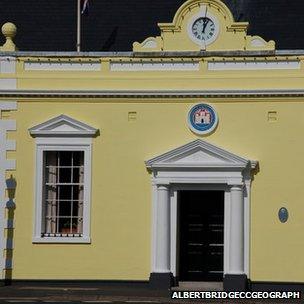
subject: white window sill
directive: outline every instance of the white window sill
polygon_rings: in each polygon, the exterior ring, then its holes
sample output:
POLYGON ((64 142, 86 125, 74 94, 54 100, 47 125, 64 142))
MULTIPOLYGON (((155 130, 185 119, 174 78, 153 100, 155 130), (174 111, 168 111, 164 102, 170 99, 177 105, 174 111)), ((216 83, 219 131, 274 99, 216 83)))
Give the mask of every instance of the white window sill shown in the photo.
POLYGON ((85 243, 89 244, 91 243, 91 239, 88 237, 35 237, 32 239, 32 243, 64 243, 68 244, 70 243, 77 244, 81 244, 85 243))

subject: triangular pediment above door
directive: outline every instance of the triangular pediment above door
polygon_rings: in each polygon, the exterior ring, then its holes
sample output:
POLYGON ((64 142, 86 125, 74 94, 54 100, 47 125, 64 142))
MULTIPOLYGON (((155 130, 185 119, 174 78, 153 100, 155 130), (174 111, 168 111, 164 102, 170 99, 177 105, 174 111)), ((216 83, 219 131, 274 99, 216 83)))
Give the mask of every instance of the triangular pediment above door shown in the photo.
POLYGON ((241 168, 245 168, 249 166, 252 168, 256 167, 257 162, 239 156, 205 141, 199 139, 160 155, 147 161, 146 162, 146 166, 151 169, 155 168, 178 167, 207 167, 229 168, 234 167, 241 168))

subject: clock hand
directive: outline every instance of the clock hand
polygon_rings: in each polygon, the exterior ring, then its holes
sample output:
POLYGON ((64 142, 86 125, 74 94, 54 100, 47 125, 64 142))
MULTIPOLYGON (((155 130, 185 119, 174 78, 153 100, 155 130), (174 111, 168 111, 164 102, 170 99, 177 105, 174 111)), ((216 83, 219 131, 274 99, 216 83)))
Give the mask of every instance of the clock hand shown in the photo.
POLYGON ((206 33, 205 32, 206 27, 210 20, 208 19, 207 19, 204 21, 202 33, 206 33))

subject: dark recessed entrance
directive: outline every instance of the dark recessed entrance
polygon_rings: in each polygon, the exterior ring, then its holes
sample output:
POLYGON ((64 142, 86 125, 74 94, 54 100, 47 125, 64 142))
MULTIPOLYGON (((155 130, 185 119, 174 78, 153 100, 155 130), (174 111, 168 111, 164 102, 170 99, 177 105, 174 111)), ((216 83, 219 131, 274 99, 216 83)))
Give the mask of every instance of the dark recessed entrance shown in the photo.
POLYGON ((180 239, 179 244, 179 281, 223 281, 224 237, 224 191, 179 191, 179 235, 180 239))

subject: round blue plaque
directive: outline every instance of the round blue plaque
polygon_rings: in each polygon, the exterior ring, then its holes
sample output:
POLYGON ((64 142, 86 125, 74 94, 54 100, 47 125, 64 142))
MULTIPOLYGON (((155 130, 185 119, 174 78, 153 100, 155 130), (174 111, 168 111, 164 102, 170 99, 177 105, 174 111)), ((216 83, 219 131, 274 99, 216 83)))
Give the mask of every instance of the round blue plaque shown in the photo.
POLYGON ((216 112, 210 105, 204 104, 197 104, 191 108, 188 114, 188 125, 189 127, 194 133, 199 134, 207 134, 212 132, 216 127, 218 123, 218 117, 216 112))

